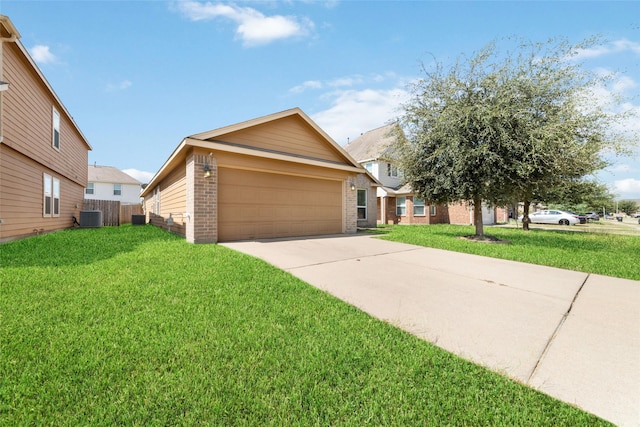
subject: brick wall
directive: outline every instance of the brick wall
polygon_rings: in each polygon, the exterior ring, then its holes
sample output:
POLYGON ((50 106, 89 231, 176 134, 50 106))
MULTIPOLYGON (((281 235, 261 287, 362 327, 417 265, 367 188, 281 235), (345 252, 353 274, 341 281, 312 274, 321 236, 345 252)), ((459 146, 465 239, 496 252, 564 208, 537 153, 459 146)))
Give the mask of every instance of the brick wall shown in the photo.
POLYGON ((186 235, 187 241, 191 243, 216 243, 218 238, 217 227, 217 180, 218 172, 216 160, 213 156, 192 151, 186 158, 187 206, 190 216, 187 220, 186 235), (209 166, 210 172, 210 177, 204 177, 204 170, 205 164, 209 166))
POLYGON ((343 221, 344 223, 344 233, 353 233, 357 232, 357 192, 351 189, 351 180, 354 178, 347 178, 343 183, 343 193, 345 194, 344 213, 343 221))

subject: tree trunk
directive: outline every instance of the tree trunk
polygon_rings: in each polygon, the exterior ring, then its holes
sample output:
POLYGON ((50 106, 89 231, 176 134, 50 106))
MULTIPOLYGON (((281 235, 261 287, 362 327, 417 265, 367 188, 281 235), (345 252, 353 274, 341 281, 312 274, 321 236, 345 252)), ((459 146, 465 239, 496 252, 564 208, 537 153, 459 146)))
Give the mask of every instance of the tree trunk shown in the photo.
POLYGON ((523 217, 522 222, 523 230, 528 231, 529 231, 529 226, 530 220, 529 215, 530 201, 526 200, 524 200, 523 217))
POLYGON ((478 199, 474 199, 474 213, 475 235, 478 237, 483 237, 484 235, 483 227, 482 208, 482 200, 478 199))

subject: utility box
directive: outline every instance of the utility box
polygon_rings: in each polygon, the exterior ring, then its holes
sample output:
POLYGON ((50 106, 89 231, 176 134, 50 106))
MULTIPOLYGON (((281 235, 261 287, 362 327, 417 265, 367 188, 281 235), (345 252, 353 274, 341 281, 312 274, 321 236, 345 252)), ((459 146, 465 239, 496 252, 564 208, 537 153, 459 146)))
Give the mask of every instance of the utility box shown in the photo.
POLYGON ((81 210, 80 213, 80 227, 85 228, 98 228, 103 226, 103 220, 102 211, 98 210, 81 210))
POLYGON ((133 214, 131 218, 131 224, 134 225, 145 225, 146 220, 146 216, 143 214, 133 214))

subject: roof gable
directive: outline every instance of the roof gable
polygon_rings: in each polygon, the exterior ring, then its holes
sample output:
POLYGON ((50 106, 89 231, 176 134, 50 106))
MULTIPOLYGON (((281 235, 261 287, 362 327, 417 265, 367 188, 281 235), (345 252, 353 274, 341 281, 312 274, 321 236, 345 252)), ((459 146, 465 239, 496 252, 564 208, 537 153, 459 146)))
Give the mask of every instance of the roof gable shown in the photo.
POLYGON ((344 148, 349 154, 359 162, 363 162, 380 159, 387 159, 393 156, 393 151, 395 146, 396 138, 395 132, 398 126, 396 123, 392 123, 366 132, 346 145, 344 148))
POLYGON ((355 163, 351 157, 307 116, 298 108, 289 110, 214 130, 194 135, 188 138, 232 145, 264 152, 269 152, 296 156, 310 159, 351 165, 355 163))
POLYGON ((298 107, 288 110, 213 130, 185 137, 144 189, 141 196, 145 196, 172 170, 184 161, 187 151, 196 147, 210 150, 289 162, 299 163, 313 166, 366 174, 374 183, 379 184, 370 174, 303 112, 298 107))
POLYGON ((88 170, 88 181, 98 183, 112 183, 127 184, 142 185, 139 181, 122 171, 114 167, 109 166, 89 165, 88 170))

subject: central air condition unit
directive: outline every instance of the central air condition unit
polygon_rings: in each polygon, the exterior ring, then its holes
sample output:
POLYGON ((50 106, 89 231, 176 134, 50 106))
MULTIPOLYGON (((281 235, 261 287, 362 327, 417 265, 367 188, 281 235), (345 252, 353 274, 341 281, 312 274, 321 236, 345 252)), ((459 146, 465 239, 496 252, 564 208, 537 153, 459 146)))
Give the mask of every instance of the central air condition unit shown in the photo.
POLYGON ((80 213, 80 227, 85 228, 95 228, 102 227, 103 223, 102 211, 98 210, 81 210, 80 213))

